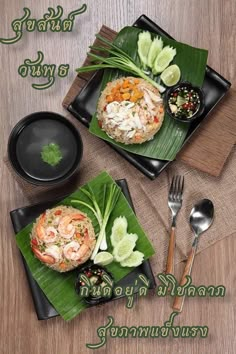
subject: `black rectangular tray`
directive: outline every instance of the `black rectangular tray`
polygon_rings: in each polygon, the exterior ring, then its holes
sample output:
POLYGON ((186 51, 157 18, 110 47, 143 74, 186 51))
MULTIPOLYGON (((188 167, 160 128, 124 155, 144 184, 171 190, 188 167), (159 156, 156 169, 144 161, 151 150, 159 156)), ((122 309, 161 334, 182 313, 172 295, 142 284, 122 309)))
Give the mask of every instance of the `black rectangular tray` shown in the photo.
MULTIPOLYGON (((39 320, 44 320, 52 318, 59 315, 57 312, 48 300, 39 286, 32 276, 30 271, 23 257, 22 256, 27 277, 32 295, 35 308, 37 316, 39 320)), ((23 228, 27 225, 34 221, 38 216, 48 208, 51 208, 61 200, 54 200, 30 206, 19 208, 10 212, 10 215, 14 230, 16 234, 23 228)), ((136 268, 125 277, 116 284, 123 287, 134 283, 135 279, 137 279, 138 274, 142 273, 150 280, 150 284, 149 288, 152 289, 154 288, 156 284, 149 261, 145 260, 140 266, 136 268)), ((121 188, 123 193, 134 211, 134 208, 128 187, 126 179, 116 181, 121 188)), ((117 299, 124 296, 119 296, 112 299, 112 300, 117 299)))
MULTIPOLYGON (((197 119, 192 122, 184 143, 183 146, 201 124, 201 123, 224 96, 232 84, 224 78, 218 73, 208 66, 206 68, 204 81, 202 89, 203 89, 205 96, 205 109, 202 115, 197 119)), ((99 71, 92 77, 76 97, 74 101, 69 105, 68 110, 71 113, 86 126, 89 127, 92 116, 96 110, 97 103, 99 96, 102 76, 103 72, 99 71)), ((171 161, 168 161, 153 159, 130 153, 114 145, 107 142, 110 146, 148 177, 151 179, 155 179, 168 165, 171 161)), ((147 17, 142 14, 133 25, 137 27, 153 32, 159 35, 173 39, 172 37, 147 17)))

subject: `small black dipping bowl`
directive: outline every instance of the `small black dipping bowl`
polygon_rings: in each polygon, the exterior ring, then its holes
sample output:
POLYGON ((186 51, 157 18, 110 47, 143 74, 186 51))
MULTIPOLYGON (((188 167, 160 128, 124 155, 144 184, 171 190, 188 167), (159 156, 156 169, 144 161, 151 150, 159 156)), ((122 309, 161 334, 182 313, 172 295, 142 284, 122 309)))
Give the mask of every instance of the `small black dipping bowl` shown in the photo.
POLYGON ((49 112, 37 112, 27 116, 17 123, 10 135, 8 143, 8 156, 12 166, 16 173, 25 180, 36 185, 54 185, 63 182, 73 175, 77 168, 81 160, 83 152, 83 146, 82 139, 79 132, 67 119, 57 113, 49 112), (61 161, 55 166, 51 166, 43 161, 41 157, 42 147, 51 143, 59 145, 62 156, 61 161))
MULTIPOLYGON (((75 284, 75 290, 79 296, 81 286, 83 285, 81 280, 80 277, 81 274, 85 274, 90 279, 93 275, 94 270, 95 272, 99 271, 101 273, 99 274, 104 274, 108 275, 111 280, 113 280, 113 278, 111 274, 106 270, 102 267, 98 265, 94 265, 93 263, 89 262, 87 265, 80 269, 79 269, 75 284)), ((94 296, 90 295, 88 297, 84 297, 85 302, 91 306, 93 306, 110 300, 113 296, 111 293, 111 297, 94 296)), ((99 285, 101 281, 96 282, 98 283, 92 284, 95 285, 99 285)))
POLYGON ((189 82, 182 82, 172 87, 167 90, 164 97, 165 103, 165 107, 166 111, 170 117, 171 116, 174 119, 180 122, 190 123, 194 120, 202 115, 204 111, 205 107, 205 102, 203 90, 201 88, 194 86, 189 82), (200 103, 198 108, 194 114, 191 117, 187 118, 186 115, 180 116, 181 117, 176 117, 174 113, 172 113, 170 108, 168 102, 169 99, 171 94, 179 88, 181 88, 186 86, 189 91, 192 89, 199 95, 200 103))

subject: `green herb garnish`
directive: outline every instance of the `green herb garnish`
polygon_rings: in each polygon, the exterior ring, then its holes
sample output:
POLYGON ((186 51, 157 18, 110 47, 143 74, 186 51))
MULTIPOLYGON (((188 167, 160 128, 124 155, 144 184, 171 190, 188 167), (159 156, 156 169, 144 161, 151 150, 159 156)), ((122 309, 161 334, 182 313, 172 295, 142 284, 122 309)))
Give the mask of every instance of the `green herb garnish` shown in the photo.
POLYGON ((51 166, 56 166, 61 161, 62 157, 62 154, 59 145, 58 145, 54 143, 49 143, 51 144, 45 145, 43 147, 41 153, 41 157, 43 161, 51 166))

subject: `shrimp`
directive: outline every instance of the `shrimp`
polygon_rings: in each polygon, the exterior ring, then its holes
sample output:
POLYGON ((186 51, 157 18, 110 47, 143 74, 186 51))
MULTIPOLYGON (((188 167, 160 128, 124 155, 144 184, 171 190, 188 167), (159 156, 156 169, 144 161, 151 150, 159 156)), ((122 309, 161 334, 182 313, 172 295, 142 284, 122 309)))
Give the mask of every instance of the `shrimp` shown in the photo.
POLYGON ((36 232, 40 240, 44 241, 46 243, 54 242, 57 237, 57 230, 53 227, 48 227, 46 230, 44 226, 43 226, 45 219, 46 215, 44 212, 40 218, 40 219, 36 228, 36 232))
POLYGON ((76 241, 72 241, 70 242, 64 247, 63 252, 65 257, 70 260, 77 261, 78 261, 78 264, 84 263, 89 257, 91 253, 92 248, 95 241, 89 237, 88 231, 86 228, 85 233, 84 241, 82 245, 80 244, 76 241))
POLYGON ((71 239, 75 232, 75 228, 73 224, 70 223, 74 220, 82 220, 86 217, 84 215, 80 214, 74 214, 70 215, 67 215, 61 218, 58 228, 58 230, 61 236, 67 239, 71 239))
POLYGON ((56 260, 54 261, 57 262, 61 259, 61 249, 56 245, 52 245, 48 247, 47 247, 44 252, 44 254, 52 257, 56 260))
POLYGON ((79 258, 78 263, 81 264, 85 262, 90 256, 94 247, 96 240, 89 237, 89 234, 87 228, 84 233, 85 233, 84 242, 81 246, 78 253, 79 258))
POLYGON ((63 251, 65 257, 70 260, 76 260, 76 262, 79 258, 78 255, 80 247, 80 244, 76 241, 72 241, 65 245, 63 251))
POLYGON ((44 251, 44 253, 40 252, 40 251, 36 246, 32 245, 32 250, 35 255, 38 259, 44 263, 50 264, 54 264, 56 261, 54 257, 45 253, 44 251))

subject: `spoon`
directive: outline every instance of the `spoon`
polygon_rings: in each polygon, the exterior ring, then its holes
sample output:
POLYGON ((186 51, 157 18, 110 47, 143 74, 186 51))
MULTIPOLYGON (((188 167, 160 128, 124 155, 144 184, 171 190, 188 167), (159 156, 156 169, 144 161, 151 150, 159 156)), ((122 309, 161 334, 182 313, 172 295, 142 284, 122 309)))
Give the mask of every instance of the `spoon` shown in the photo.
MULTIPOLYGON (((182 277, 180 282, 180 286, 182 286, 186 283, 187 279, 186 280, 186 275, 190 276, 194 260, 198 245, 199 240, 199 236, 208 229, 211 225, 213 220, 214 214, 214 206, 212 202, 208 199, 202 199, 194 206, 190 214, 190 224, 192 229, 194 233, 194 238, 191 250, 188 257, 182 277)), ((175 297, 173 305, 173 309, 178 312, 181 312, 183 307, 185 295, 181 297, 175 297)))

